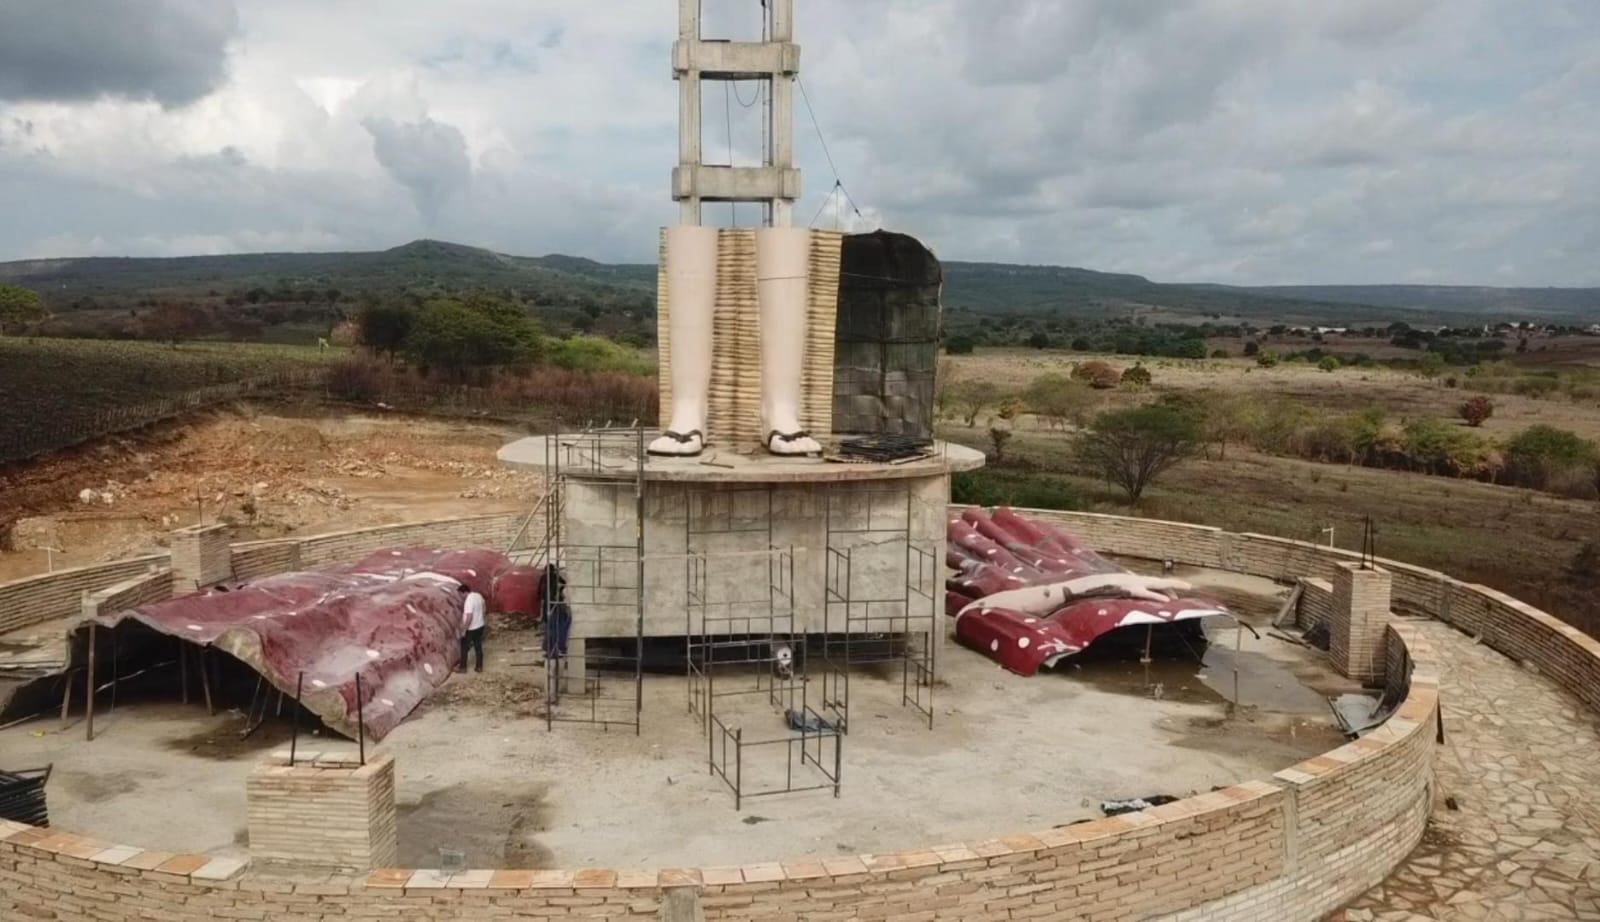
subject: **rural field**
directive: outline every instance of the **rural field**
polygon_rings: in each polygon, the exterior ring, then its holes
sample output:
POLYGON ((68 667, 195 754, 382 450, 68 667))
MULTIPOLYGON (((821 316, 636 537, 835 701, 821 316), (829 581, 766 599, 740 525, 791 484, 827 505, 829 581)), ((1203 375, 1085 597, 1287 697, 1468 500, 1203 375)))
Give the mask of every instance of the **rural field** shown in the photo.
MULTIPOLYGON (((1234 443, 1223 453, 1214 445, 1163 474, 1131 508, 1125 494, 1075 458, 1076 425, 1053 428, 1025 413, 1008 422, 996 417, 997 401, 968 426, 958 402, 949 398, 942 416, 941 436, 994 453, 990 426, 1010 430, 1000 463, 988 467, 979 501, 1053 502, 1086 510, 1150 516, 1317 541, 1329 540, 1344 548, 1360 548, 1365 518, 1372 517, 1379 554, 1449 571, 1459 577, 1493 586, 1545 607, 1592 632, 1600 631, 1600 606, 1587 575, 1570 572, 1576 556, 1600 536, 1594 494, 1578 497, 1453 477, 1286 457, 1234 443)), ((1431 418, 1466 432, 1455 408, 1473 393, 1385 367, 1345 368, 1329 373, 1301 363, 1262 368, 1249 361, 1143 359, 1153 378, 1148 388, 1094 391, 1083 416, 1178 396, 1197 398, 1201 405, 1232 399, 1265 406, 1288 400, 1309 407, 1312 419, 1379 409, 1392 418, 1431 418)), ((1122 369, 1136 363, 1129 357, 1045 354, 1030 350, 986 352, 944 359, 950 381, 993 381, 1003 393, 1021 393, 1042 374, 1067 374, 1073 361, 1104 360, 1122 369)), ((1600 436, 1600 404, 1559 395, 1540 398, 1494 393, 1495 413, 1476 433, 1494 443, 1535 425, 1558 427, 1592 440, 1600 436)))
POLYGON ((301 379, 314 381, 319 370, 341 355, 342 351, 322 352, 315 348, 233 343, 189 343, 176 348, 157 342, 0 338, 0 464, 81 443, 90 438, 166 419, 195 408, 243 396, 257 388, 283 388, 301 379))

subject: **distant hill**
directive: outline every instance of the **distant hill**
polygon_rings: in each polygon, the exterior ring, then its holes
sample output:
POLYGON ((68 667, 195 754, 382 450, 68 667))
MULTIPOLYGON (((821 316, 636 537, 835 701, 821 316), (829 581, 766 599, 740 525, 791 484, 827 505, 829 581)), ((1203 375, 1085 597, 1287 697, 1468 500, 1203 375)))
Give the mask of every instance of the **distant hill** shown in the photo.
POLYGON ((1406 285, 1355 285, 1351 286, 1273 286, 1248 289, 1251 293, 1264 293, 1284 297, 1413 309, 1547 318, 1562 317, 1600 319, 1600 288, 1514 288, 1406 285))
MULTIPOLYGON (((169 258, 66 258, 0 263, 0 278, 44 292, 58 312, 93 301, 145 298, 220 298, 253 292, 282 301, 285 294, 336 290, 346 297, 373 291, 452 291, 473 288, 509 290, 536 304, 572 309, 594 307, 606 311, 648 308, 655 289, 656 267, 648 264, 609 264, 561 254, 526 258, 442 241, 422 240, 379 252, 271 253, 169 258)), ((1394 321, 1458 323, 1506 317, 1592 321, 1600 318, 1600 289, 1513 289, 1419 286, 1294 286, 1252 287, 1155 282, 1141 276, 1066 267, 946 261, 945 303, 959 312, 1043 314, 1089 318, 1143 314, 1154 320, 1209 317, 1289 323, 1372 324, 1394 321)))

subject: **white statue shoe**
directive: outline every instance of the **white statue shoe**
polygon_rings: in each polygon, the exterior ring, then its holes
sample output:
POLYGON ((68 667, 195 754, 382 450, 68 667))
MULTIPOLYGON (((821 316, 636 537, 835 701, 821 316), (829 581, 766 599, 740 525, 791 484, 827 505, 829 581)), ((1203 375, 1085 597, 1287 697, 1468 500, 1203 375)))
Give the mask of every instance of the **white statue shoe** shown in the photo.
POLYGON ((818 454, 822 451, 820 444, 797 425, 794 429, 786 431, 775 429, 768 433, 766 443, 769 453, 782 456, 800 456, 818 454))
POLYGON ((659 456, 690 457, 700 454, 704 448, 704 436, 700 429, 696 428, 683 434, 670 429, 664 431, 663 435, 652 441, 647 448, 647 454, 659 456))

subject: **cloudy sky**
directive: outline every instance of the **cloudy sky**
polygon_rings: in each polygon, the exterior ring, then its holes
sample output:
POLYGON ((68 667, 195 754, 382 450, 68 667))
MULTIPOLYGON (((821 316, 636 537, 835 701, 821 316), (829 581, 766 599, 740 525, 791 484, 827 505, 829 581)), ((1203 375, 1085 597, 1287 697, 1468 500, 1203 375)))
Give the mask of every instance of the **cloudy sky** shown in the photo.
MULTIPOLYGON (((833 174, 803 105, 796 106, 797 151, 806 189, 798 220, 903 230, 924 238, 945 258, 1077 265, 1165 279, 1253 283, 1425 282, 1510 285, 1600 285, 1600 2, 1585 0, 796 0, 803 80, 839 174, 861 211, 834 215, 833 174)), ((651 260, 658 226, 675 218, 668 180, 676 154, 676 88, 669 71, 677 4, 658 0, 0 0, 0 258, 382 248, 427 235, 526 255, 561 252, 609 260, 651 260)), ((754 87, 705 96, 707 161, 761 156, 754 87)), ((708 37, 743 38, 760 29, 759 0, 704 0, 708 37)))

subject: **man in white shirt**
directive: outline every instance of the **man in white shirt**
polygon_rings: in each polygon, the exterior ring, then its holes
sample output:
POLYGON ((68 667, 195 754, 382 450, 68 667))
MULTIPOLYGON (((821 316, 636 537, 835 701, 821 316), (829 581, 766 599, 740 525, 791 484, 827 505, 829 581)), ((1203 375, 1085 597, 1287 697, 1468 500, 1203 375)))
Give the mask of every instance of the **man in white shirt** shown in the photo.
POLYGON ((463 618, 464 632, 460 640, 460 659, 458 671, 465 672, 467 667, 469 646, 476 652, 476 672, 483 672, 483 637, 485 629, 485 613, 486 605, 484 597, 464 584, 459 588, 464 595, 463 618))

